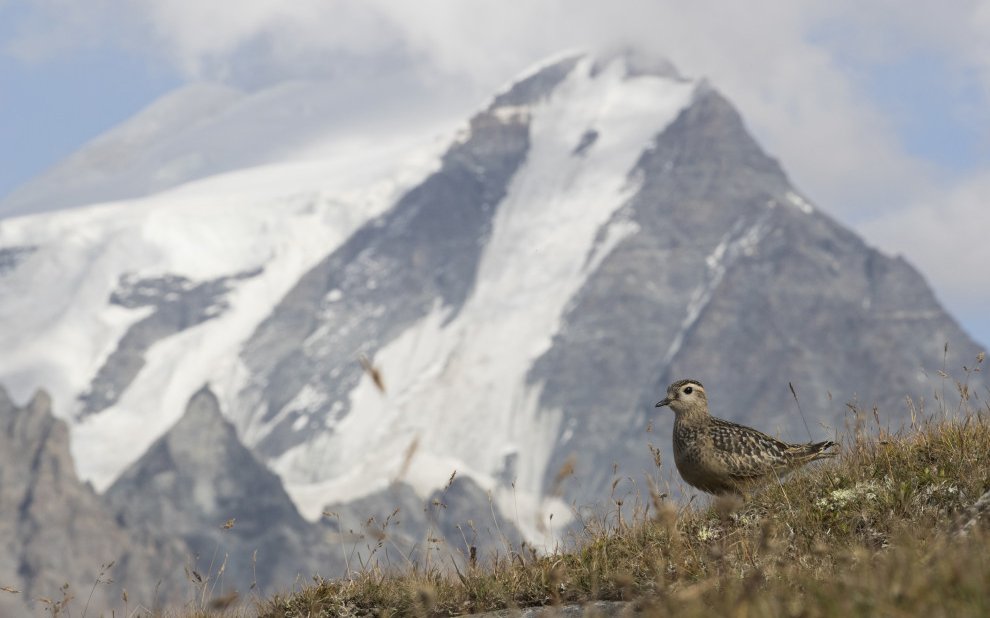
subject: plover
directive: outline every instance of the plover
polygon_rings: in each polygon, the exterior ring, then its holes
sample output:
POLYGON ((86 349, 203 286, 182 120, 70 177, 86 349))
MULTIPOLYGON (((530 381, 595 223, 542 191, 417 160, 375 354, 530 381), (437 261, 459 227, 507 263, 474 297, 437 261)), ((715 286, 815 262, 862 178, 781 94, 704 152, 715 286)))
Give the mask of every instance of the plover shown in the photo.
POLYGON ((790 444, 748 427, 713 417, 709 413, 707 397, 703 385, 696 380, 683 379, 668 386, 666 397, 655 407, 669 406, 674 412, 673 444, 675 464, 682 478, 693 487, 712 494, 741 493, 746 490, 780 478, 791 471, 813 461, 835 455, 825 451, 835 445, 830 441, 802 444, 790 444))

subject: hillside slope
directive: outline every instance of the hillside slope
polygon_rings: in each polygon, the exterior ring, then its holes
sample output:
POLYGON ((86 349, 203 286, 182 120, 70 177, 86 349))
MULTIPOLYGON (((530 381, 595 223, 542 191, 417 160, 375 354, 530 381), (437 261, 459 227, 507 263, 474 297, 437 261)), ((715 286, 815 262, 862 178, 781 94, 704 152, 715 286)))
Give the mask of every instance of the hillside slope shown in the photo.
MULTIPOLYGON (((726 499, 686 504, 653 492, 621 496, 585 522, 583 529, 544 556, 523 551, 451 576, 428 568, 410 568, 401 574, 383 576, 374 568, 350 580, 324 581, 293 594, 272 597, 244 615, 278 618, 320 614, 455 615, 509 608, 567 606, 575 610, 586 604, 594 615, 626 615, 630 611, 679 616, 746 615, 860 616, 883 615, 979 616, 990 610, 985 590, 990 583, 990 471, 985 454, 990 448, 989 406, 979 397, 965 392, 960 415, 951 414, 952 403, 925 420, 892 436, 874 423, 876 434, 845 434, 839 457, 748 497, 746 501, 726 499), (619 603, 594 605, 596 599, 619 603)), ((857 410, 858 422, 874 424, 873 413, 857 410)), ((949 401, 959 402, 958 392, 948 384, 949 401)))

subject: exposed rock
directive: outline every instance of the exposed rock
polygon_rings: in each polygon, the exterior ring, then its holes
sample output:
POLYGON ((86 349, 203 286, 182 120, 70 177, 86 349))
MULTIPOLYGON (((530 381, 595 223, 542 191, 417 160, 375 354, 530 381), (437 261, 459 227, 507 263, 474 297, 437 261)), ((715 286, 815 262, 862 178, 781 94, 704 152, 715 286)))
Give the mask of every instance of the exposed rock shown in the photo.
POLYGON ((902 259, 885 257, 808 203, 790 184, 777 162, 762 152, 731 105, 712 88, 702 85, 692 104, 656 138, 633 173, 643 181, 640 189, 609 225, 633 223, 635 231, 615 246, 573 301, 550 350, 534 364, 529 380, 543 386, 540 407, 562 411, 565 419, 546 478, 547 486, 572 454, 577 456, 577 472, 567 494, 586 504, 601 502, 615 478, 639 477, 653 467, 647 443, 659 445, 670 463, 670 417, 652 407, 670 382, 685 377, 700 379, 707 387, 715 414, 797 439, 807 439, 787 384, 793 383, 817 440, 832 434, 817 427, 820 422, 841 430, 847 401, 879 406, 892 421, 905 414, 904 396, 917 392, 919 371, 941 366, 945 342, 959 359, 972 359, 980 351, 937 302, 919 274, 902 259))
MULTIPOLYGON (((392 210, 364 226, 344 244, 302 277, 248 341, 241 356, 254 377, 238 403, 249 417, 241 428, 252 431, 264 426, 265 438, 252 446, 266 457, 276 457, 347 414, 351 406, 348 395, 362 375, 357 359, 362 352, 372 358, 375 351, 425 315, 439 302, 455 314, 473 288, 477 265, 491 230, 494 214, 517 168, 525 161, 529 146, 528 118, 524 115, 500 113, 507 100, 530 99, 542 91, 534 84, 521 90, 513 89, 471 120, 468 138, 451 146, 443 157, 441 169, 403 196, 392 210), (298 399, 305 388, 309 394, 301 404, 298 399)), ((564 75, 573 62, 565 61, 560 70, 564 75)))
POLYGON ((347 566, 353 569, 359 568, 362 562, 374 564, 385 569, 393 568, 402 569, 412 560, 425 561, 425 552, 434 550, 430 540, 431 516, 426 504, 407 483, 397 482, 385 489, 346 503, 329 504, 324 510, 323 524, 334 538, 333 543, 346 558, 347 566))
MULTIPOLYGON (((809 203, 750 135, 730 103, 704 83, 671 124, 616 137, 618 125, 599 123, 618 98, 609 88, 648 85, 633 92, 667 111, 648 106, 640 119, 666 119, 684 104, 689 88, 669 64, 623 52, 624 67, 570 57, 532 73, 495 98, 442 157, 440 168, 301 277, 239 351, 227 410, 259 459, 247 451, 207 390, 194 396, 183 418, 125 473, 108 492, 116 519, 72 473, 65 428, 48 414, 43 396, 23 411, 4 399, 0 481, 1 584, 54 596, 65 571, 74 589, 95 579, 100 563, 116 559, 145 584, 179 571, 187 555, 192 568, 208 579, 225 563, 222 588, 287 587, 297 576, 338 575, 350 555, 430 550, 436 538, 450 555, 518 544, 519 534, 467 472, 426 500, 402 484, 347 505, 328 507, 339 514, 317 527, 302 519, 276 477, 259 460, 279 465, 301 444, 318 454, 292 469, 295 483, 329 481, 328 462, 346 483, 378 482, 387 466, 360 468, 364 456, 391 463, 400 452, 394 440, 385 454, 375 439, 398 437, 415 446, 419 437, 394 431, 367 410, 388 414, 411 401, 438 410, 431 474, 457 459, 506 490, 528 474, 526 492, 555 494, 561 470, 573 472, 562 487, 564 502, 599 503, 653 466, 648 441, 669 454, 670 416, 652 406, 671 380, 689 376, 705 382, 715 414, 796 439, 806 438, 787 384, 793 383, 816 440, 843 426, 846 401, 876 406, 896 426, 904 395, 925 394, 921 371, 941 367, 944 343, 963 363, 980 351, 939 305, 919 274, 902 259, 883 256, 809 203), (523 319, 485 339, 476 334, 513 304, 541 308, 546 256, 558 249, 576 274, 538 333, 520 330, 536 344, 521 354, 501 339, 523 319), (407 390, 360 409, 361 355, 371 357, 399 340, 391 371, 405 374, 407 390), (606 175, 617 186, 600 217, 578 224, 595 169, 607 158, 624 162, 606 175), (445 341, 446 327, 476 308, 481 317, 445 341), (481 417, 509 419, 490 435, 481 417), (501 229, 522 242, 491 243, 501 229), (520 177, 529 184, 503 208, 520 177), (590 231, 573 245, 572 224, 590 231), (471 406, 455 400, 466 393, 479 394, 471 406), (530 198, 545 208, 529 219, 530 198), (160 539, 181 538, 178 552, 160 539), (479 450, 487 450, 483 461, 467 461, 479 450), (320 450, 320 444, 345 445, 357 447, 320 450), (420 363, 411 369, 401 366, 407 356, 420 363), (530 229, 564 232, 529 236, 530 229), (138 530, 138 543, 121 526, 138 530), (516 221, 503 229, 501 214, 516 221)), ((110 407, 138 375, 153 344, 225 312, 229 278, 200 282, 167 277, 123 279, 111 303, 149 312, 129 329, 103 363, 83 398, 85 415, 110 407)), ((30 248, 0 249, 0 273, 16 266, 30 248)), ((9 376, 36 375, 35 368, 13 367, 9 376)))
POLYGON ((470 561, 472 546, 479 564, 496 552, 504 557, 509 551, 519 551, 523 538, 511 520, 489 501, 488 495, 473 479, 457 477, 446 487, 423 499, 406 483, 395 483, 386 489, 345 504, 334 504, 326 506, 324 524, 335 534, 352 567, 375 552, 377 559, 374 563, 382 567, 404 567, 410 562, 448 564, 452 558, 460 567, 470 561), (426 552, 433 552, 428 560, 426 552))
POLYGON ((299 578, 308 581, 313 575, 337 576, 343 572, 319 528, 301 518, 278 478, 239 442, 234 428, 222 415, 216 397, 205 386, 190 401, 184 416, 112 485, 105 495, 123 524, 152 537, 181 538, 193 560, 191 566, 200 576, 218 582, 214 592, 234 589, 244 594, 255 587, 261 594, 288 588, 299 578))
POLYGON ((84 405, 78 415, 83 416, 99 412, 115 404, 119 398, 144 366, 146 353, 155 342, 219 316, 229 307, 226 298, 232 282, 258 275, 258 270, 196 283, 184 277, 172 275, 147 279, 123 277, 110 299, 111 304, 133 309, 147 307, 152 309, 151 313, 131 326, 94 377, 90 389, 78 397, 84 405))
POLYGON ((470 557, 470 548, 474 547, 479 562, 496 553, 504 557, 510 552, 518 552, 524 539, 510 518, 506 517, 493 503, 489 495, 478 484, 468 477, 457 477, 445 489, 436 491, 430 498, 428 506, 434 510, 436 523, 453 555, 463 558, 470 557))
POLYGON ((25 246, 13 247, 0 248, 0 276, 9 271, 14 269, 21 262, 37 249, 35 247, 25 246))
POLYGON ((0 592, 0 615, 13 616, 42 612, 41 596, 60 601, 62 585, 68 583, 68 591, 74 598, 71 606, 81 612, 92 589, 90 612, 95 615, 107 607, 122 607, 121 594, 126 587, 132 609, 138 602, 151 609, 159 600, 180 598, 181 580, 173 575, 182 572, 182 556, 175 545, 141 541, 120 525, 93 490, 77 478, 69 451, 69 438, 66 425, 52 415, 50 397, 40 390, 25 407, 17 407, 0 387, 0 578, 0 585, 20 590, 18 595, 0 592))
POLYGON ((577 54, 552 63, 517 81, 506 91, 496 96, 489 111, 499 108, 505 108, 530 105, 544 99, 550 95, 561 82, 565 80, 581 59, 583 55, 577 54))

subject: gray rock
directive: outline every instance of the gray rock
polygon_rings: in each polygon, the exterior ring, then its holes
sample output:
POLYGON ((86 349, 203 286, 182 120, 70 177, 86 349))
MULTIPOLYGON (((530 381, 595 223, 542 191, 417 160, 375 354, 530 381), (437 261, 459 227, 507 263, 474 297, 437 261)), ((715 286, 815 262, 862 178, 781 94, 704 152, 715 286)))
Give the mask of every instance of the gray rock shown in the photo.
POLYGON ((496 96, 490 109, 524 106, 539 102, 549 96, 560 83, 564 81, 582 58, 584 54, 576 54, 551 64, 516 82, 506 91, 496 96))
POLYGON ((383 569, 402 569, 415 560, 423 563, 430 540, 431 523, 428 508, 424 502, 407 483, 397 482, 385 489, 346 503, 328 504, 324 509, 323 525, 330 531, 348 568, 356 570, 369 561, 383 569))
POLYGON ((151 307, 154 311, 130 327, 94 377, 88 391, 79 396, 82 406, 78 416, 84 417, 101 411, 115 404, 144 366, 146 353, 155 342, 220 316, 229 308, 226 297, 234 282, 258 275, 261 271, 251 271, 227 277, 196 283, 184 277, 174 275, 145 279, 124 276, 110 298, 109 303, 129 308, 151 307))
POLYGON ((671 417, 652 407, 669 382, 688 376, 705 382, 716 414, 798 440, 808 438, 787 384, 793 383, 816 440, 833 435, 818 423, 842 430, 847 400, 878 406, 893 423, 908 417, 903 397, 919 392, 918 372, 940 367, 946 342, 956 359, 973 359, 979 350, 938 303, 919 274, 901 258, 889 258, 866 246, 857 236, 803 201, 775 160, 766 156, 746 131, 737 112, 718 92, 702 85, 693 102, 654 142, 632 173, 642 179, 641 189, 614 218, 634 222, 639 227, 605 258, 572 303, 550 350, 534 364, 529 380, 544 384, 541 405, 565 413, 564 436, 558 440, 546 480, 547 486, 572 454, 577 456, 577 472, 567 494, 582 503, 600 503, 613 483, 654 470, 647 443, 659 445, 670 463, 671 417))
POLYGON ((338 576, 344 572, 319 528, 301 518, 278 478, 239 442, 234 427, 222 416, 216 397, 205 387, 193 396, 183 417, 111 486, 105 495, 124 525, 149 537, 179 538, 186 546, 191 568, 202 577, 218 582, 214 593, 234 589, 244 594, 256 588, 261 594, 291 587, 297 579, 308 581, 313 575, 338 576))
POLYGON ((496 99, 492 106, 472 119, 468 138, 451 146, 442 159, 441 169, 403 196, 392 210, 359 229, 348 241, 303 276, 247 342, 241 356, 254 377, 238 398, 244 420, 239 421, 242 431, 264 427, 265 438, 251 446, 266 457, 276 457, 346 415, 350 408, 349 394, 362 376, 357 359, 362 354, 370 356, 440 304, 454 316, 473 288, 478 262, 491 230, 493 217, 515 171, 525 161, 529 146, 528 116, 504 113, 506 107, 546 95, 573 68, 573 58, 543 70, 496 99), (297 407, 291 403, 305 386, 313 391, 320 403, 297 407))
MULTIPOLYGON (((564 415, 544 483, 548 490, 565 463, 576 457, 575 473, 563 488, 567 502, 599 504, 654 467, 647 443, 659 444, 669 463, 670 417, 652 406, 669 382, 684 376, 705 381, 716 414, 798 440, 807 438, 787 384, 794 384, 815 439, 825 439, 845 422, 845 401, 878 406, 895 426, 904 396, 923 394, 932 385, 917 380, 922 371, 941 368, 945 343, 961 365, 980 350, 946 314, 916 271, 902 259, 884 256, 802 199, 777 162, 760 150, 733 107, 711 87, 700 86, 691 105, 656 137, 629 174, 636 192, 600 232, 587 264, 617 223, 628 231, 570 301, 549 349, 532 365, 527 380, 540 388, 540 407, 564 415)), ((346 555, 367 559, 379 547, 409 555, 418 547, 437 542, 451 555, 461 555, 465 547, 501 548, 504 538, 514 547, 520 536, 475 482, 463 477, 425 502, 402 484, 334 510, 319 529, 301 519, 275 476, 241 444, 209 392, 194 396, 184 417, 117 481, 108 493, 115 517, 70 473, 65 428, 53 420, 8 422, 0 496, 6 514, 0 526, 8 551, 0 552, 0 575, 40 593, 53 593, 53 548, 64 546, 88 559, 106 552, 150 583, 172 564, 146 563, 140 548, 165 548, 163 538, 178 538, 194 569, 207 578, 226 557, 223 587, 287 586, 297 577, 341 574, 346 555), (58 506, 55 514, 36 506, 35 494, 58 506), (124 553, 114 553, 107 538, 120 539, 124 553)), ((437 171, 305 274, 257 329, 240 354, 250 380, 235 402, 236 430, 259 438, 251 444, 259 458, 271 461, 295 446, 336 430, 336 422, 350 412, 350 396, 362 375, 358 356, 374 354, 439 305, 453 318, 471 294, 497 209, 530 151, 530 122, 524 106, 550 96, 578 63, 571 57, 535 73, 496 97, 490 108, 472 118, 469 134, 449 148, 437 171)), ((195 284, 177 277, 124 281, 110 301, 128 307, 152 307, 152 313, 130 329, 82 397, 88 413, 110 406, 140 370, 151 344, 222 312, 230 278, 195 284)), ((649 73, 677 77, 671 66, 637 59, 626 63, 630 80, 649 73)), ((593 152, 608 138, 589 128, 573 147, 575 158, 593 152)), ((520 452, 494 475, 509 486, 528 453, 520 452)), ((95 578, 99 557, 85 573, 80 563, 66 562, 68 572, 95 578)), ((0 264, 14 264, 26 254, 0 253, 0 264)), ((0 399, 11 419, 21 418, 16 407, 0 399)))
POLYGON ((182 557, 173 544, 142 541, 122 526, 91 488, 77 478, 69 450, 69 436, 66 424, 52 416, 50 397, 40 390, 25 407, 17 407, 0 387, 0 585, 18 590, 19 594, 0 591, 0 616, 14 616, 41 613, 45 606, 37 599, 44 597, 57 601, 62 598, 61 589, 65 583, 72 598, 71 607, 81 614, 91 590, 90 613, 95 615, 107 608, 123 608, 121 594, 126 588, 132 609, 139 603, 151 609, 163 600, 181 598, 181 581, 172 574, 181 573, 182 557), (111 583, 96 584, 98 577, 111 583), (101 567, 114 563, 101 574, 101 567))
POLYGON ((323 524, 335 534, 352 569, 374 554, 376 565, 385 568, 404 567, 411 563, 426 564, 440 564, 449 569, 452 559, 460 568, 469 563, 473 547, 476 560, 480 565, 497 553, 503 557, 520 549, 523 538, 514 524, 490 501, 487 493, 472 479, 458 476, 444 488, 423 499, 407 484, 398 482, 386 489, 348 503, 327 505, 323 524))
POLYGON ((13 247, 0 248, 0 276, 1 276, 17 267, 21 262, 37 249, 36 247, 26 246, 15 246, 13 247))
POLYGON ((428 502, 428 507, 433 510, 433 518, 452 555, 460 558, 462 563, 470 559, 471 547, 475 548, 477 561, 481 563, 489 559, 495 554, 505 557, 511 553, 519 552, 524 539, 512 520, 500 511, 488 495, 478 484, 468 477, 457 477, 444 489, 435 491, 428 502))

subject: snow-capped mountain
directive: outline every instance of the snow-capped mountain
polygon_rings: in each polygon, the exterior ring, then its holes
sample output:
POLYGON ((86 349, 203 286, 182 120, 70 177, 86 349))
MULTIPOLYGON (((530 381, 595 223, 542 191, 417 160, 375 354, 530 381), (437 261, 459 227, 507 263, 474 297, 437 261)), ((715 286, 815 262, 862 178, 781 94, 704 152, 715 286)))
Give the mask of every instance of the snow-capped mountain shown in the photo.
POLYGON ((344 159, 266 167, 217 177, 144 199, 0 221, 0 317, 0 323, 17 328, 0 328, 0 340, 6 352, 0 360, 0 381, 21 401, 44 383, 52 394, 56 412, 72 424, 73 450, 81 475, 102 489, 180 417, 191 395, 209 380, 223 386, 236 378, 240 347, 283 295, 305 271, 368 220, 388 208, 402 192, 435 165, 435 141, 428 135, 423 142, 404 136, 391 143, 384 142, 344 159))
POLYGON ((540 66, 506 89, 444 144, 427 131, 341 145, 337 155, 312 162, 264 166, 209 178, 139 199, 0 222, 0 381, 20 400, 42 385, 52 393, 55 411, 71 426, 72 450, 80 474, 102 491, 180 419, 191 396, 207 382, 242 441, 279 475, 303 516, 316 520, 325 505, 377 500, 399 482, 423 500, 447 485, 455 469, 476 497, 486 492, 530 539, 541 535, 550 512, 567 515, 559 502, 545 504, 563 469, 574 468, 563 497, 583 503, 604 501, 614 478, 637 477, 652 466, 648 442, 667 448, 670 420, 651 405, 675 377, 704 380, 719 415, 803 438, 787 383, 793 383, 808 419, 841 428, 845 401, 876 404, 893 420, 903 413, 903 396, 930 391, 923 371, 941 368, 946 342, 961 366, 979 352, 905 260, 880 254, 811 204, 748 134, 739 115, 711 85, 682 77, 668 64, 619 53, 610 57, 566 56, 540 66))
POLYGON ((538 407, 539 387, 528 383, 527 371, 549 348, 566 305, 629 227, 607 225, 613 214, 634 194, 636 183, 628 174, 654 134, 662 130, 691 100, 694 85, 671 74, 630 77, 623 61, 597 65, 591 59, 569 58, 524 79, 472 120, 469 128, 443 157, 441 168, 306 274, 253 335, 241 354, 251 377, 237 398, 245 438, 274 462, 277 471, 293 485, 307 484, 303 509, 316 508, 307 496, 354 496, 385 487, 413 442, 418 446, 409 479, 424 493, 457 469, 504 493, 506 499, 539 496, 560 421, 559 413, 538 407), (353 360, 360 352, 374 358, 385 379, 384 395, 353 360), (361 457, 372 444, 379 451, 377 457, 361 457), (513 487, 496 479, 514 479, 513 487))

